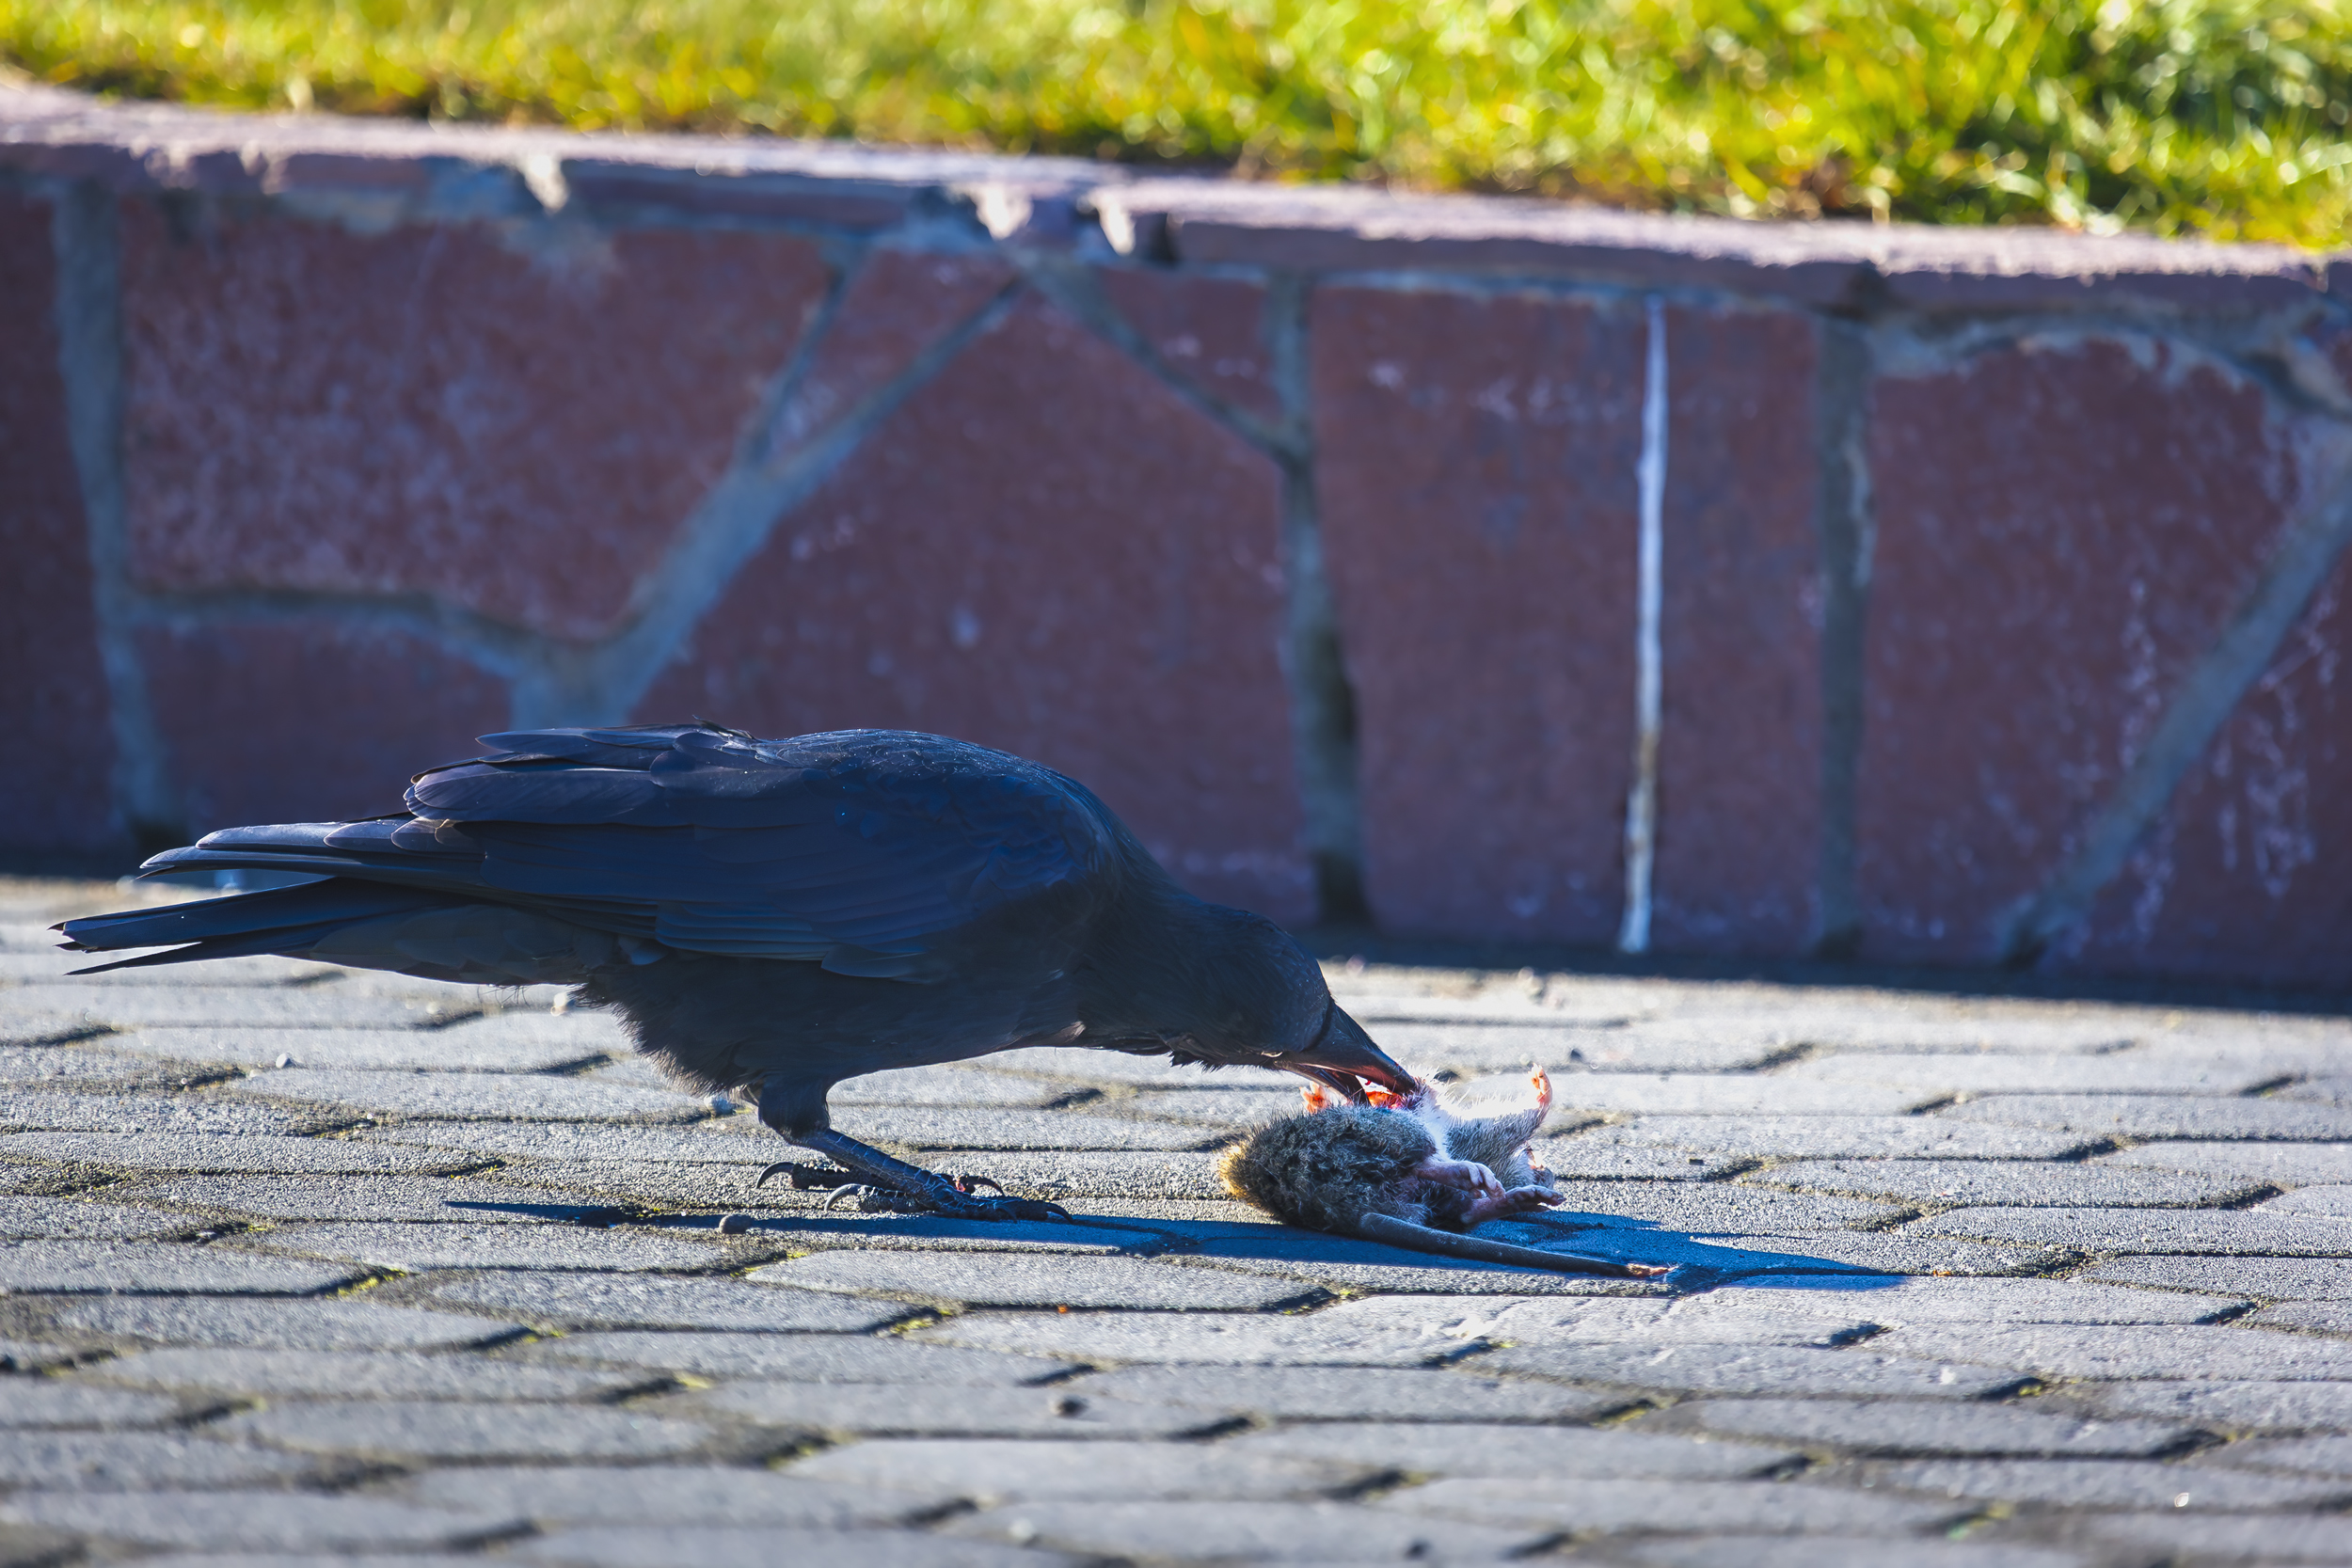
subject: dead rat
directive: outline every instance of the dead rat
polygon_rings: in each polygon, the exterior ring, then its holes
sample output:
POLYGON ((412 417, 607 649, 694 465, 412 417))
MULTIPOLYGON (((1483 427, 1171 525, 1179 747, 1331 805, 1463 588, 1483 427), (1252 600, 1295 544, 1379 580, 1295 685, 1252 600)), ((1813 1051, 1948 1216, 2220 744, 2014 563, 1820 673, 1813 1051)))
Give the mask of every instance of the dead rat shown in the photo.
POLYGON ((1490 1112, 1451 1102, 1438 1086, 1422 1079, 1403 1095, 1367 1086, 1367 1103, 1346 1103, 1317 1085, 1305 1089, 1306 1113, 1272 1122, 1224 1152, 1217 1169, 1232 1195, 1289 1223, 1333 1233, 1356 1235, 1421 1252, 1569 1273, 1648 1278, 1670 1271, 1518 1246, 1459 1233, 1488 1220, 1529 1212, 1561 1201, 1530 1147, 1551 1103, 1549 1080, 1539 1065, 1531 1069, 1534 1105, 1490 1112))

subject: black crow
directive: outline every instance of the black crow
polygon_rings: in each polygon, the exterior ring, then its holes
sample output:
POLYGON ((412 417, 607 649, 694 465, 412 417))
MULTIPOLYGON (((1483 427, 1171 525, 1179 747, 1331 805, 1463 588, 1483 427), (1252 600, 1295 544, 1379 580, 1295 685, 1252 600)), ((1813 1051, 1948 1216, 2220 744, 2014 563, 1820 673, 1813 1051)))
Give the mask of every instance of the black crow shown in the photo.
POLYGON ((403 812, 369 820, 231 828, 147 861, 141 872, 259 871, 322 876, 302 885, 64 922, 65 946, 87 952, 182 945, 82 972, 266 953, 486 986, 558 983, 624 1017, 639 1047, 687 1084, 753 1097, 767 1126, 911 1207, 963 1217, 1045 1217, 1052 1206, 976 1193, 832 1130, 825 1097, 837 1081, 887 1069, 961 1061, 1020 1046, 1053 1045, 1168 1055, 1177 1062, 1283 1069, 1360 1101, 1364 1079, 1403 1094, 1414 1084, 1331 999, 1314 961, 1273 922, 1188 895, 1092 792, 1041 765, 965 742, 918 733, 858 730, 769 740, 702 723, 525 732, 481 736, 490 753, 415 775, 403 812))

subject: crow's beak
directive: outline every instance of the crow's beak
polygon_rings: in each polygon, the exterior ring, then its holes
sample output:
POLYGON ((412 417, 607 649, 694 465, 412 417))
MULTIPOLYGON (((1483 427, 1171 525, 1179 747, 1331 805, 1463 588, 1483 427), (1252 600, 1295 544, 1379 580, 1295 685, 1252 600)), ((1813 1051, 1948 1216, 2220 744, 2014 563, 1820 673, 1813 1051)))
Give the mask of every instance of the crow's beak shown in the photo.
POLYGON ((1371 1080, 1400 1094, 1411 1093, 1417 1085, 1413 1076, 1383 1053, 1353 1018, 1334 1005, 1316 1041, 1307 1051, 1279 1057, 1274 1065, 1327 1085, 1352 1101, 1360 1102, 1365 1099, 1359 1080, 1371 1080))

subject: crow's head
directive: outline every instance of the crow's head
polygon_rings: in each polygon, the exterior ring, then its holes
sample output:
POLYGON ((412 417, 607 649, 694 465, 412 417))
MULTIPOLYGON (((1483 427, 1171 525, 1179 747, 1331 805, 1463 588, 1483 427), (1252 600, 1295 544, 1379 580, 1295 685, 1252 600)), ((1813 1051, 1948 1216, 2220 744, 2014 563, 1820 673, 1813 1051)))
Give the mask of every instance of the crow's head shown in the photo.
POLYGON ((1212 1064, 1258 1066, 1299 1074, 1361 1103, 1366 1082, 1403 1095, 1416 1086, 1412 1075, 1384 1053, 1354 1019, 1336 1006, 1314 959, 1278 926, 1260 917, 1230 910, 1215 910, 1222 928, 1213 945, 1215 956, 1195 993, 1198 1022, 1173 1053, 1179 1058, 1212 1064))

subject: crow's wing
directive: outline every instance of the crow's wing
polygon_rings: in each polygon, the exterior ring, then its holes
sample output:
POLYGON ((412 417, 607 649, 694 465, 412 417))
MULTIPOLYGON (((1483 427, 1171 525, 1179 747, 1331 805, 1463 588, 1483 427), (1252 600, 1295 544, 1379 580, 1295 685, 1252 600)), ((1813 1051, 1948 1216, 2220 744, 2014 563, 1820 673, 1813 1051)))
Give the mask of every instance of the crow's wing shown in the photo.
POLYGON ((417 775, 406 800, 413 816, 358 823, 230 830, 150 863, 151 870, 240 866, 353 877, 533 908, 580 924, 713 954, 818 961, 845 973, 915 978, 936 942, 1007 905, 1058 887, 1078 887, 1113 871, 1117 832, 1105 810, 1082 786, 1031 762, 959 741, 901 732, 850 731, 764 742, 712 727, 526 732, 482 737, 497 752, 417 775))

